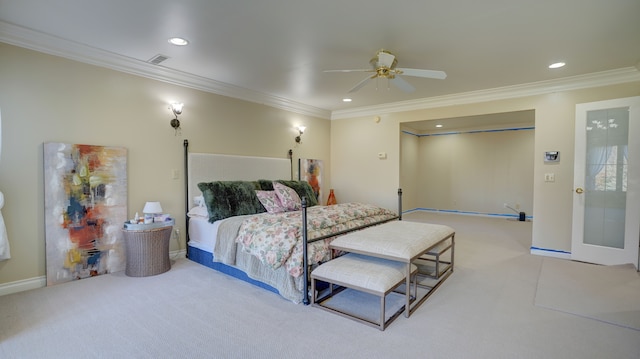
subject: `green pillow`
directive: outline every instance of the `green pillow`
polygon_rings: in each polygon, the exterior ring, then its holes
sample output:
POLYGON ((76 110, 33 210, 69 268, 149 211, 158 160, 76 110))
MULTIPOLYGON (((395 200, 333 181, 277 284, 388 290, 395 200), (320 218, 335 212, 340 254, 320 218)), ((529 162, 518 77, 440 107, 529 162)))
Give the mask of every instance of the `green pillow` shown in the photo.
POLYGON ((198 184, 198 188, 202 191, 209 214, 209 222, 213 223, 214 221, 234 216, 262 213, 266 211, 260 202, 255 192, 261 189, 259 182, 245 181, 216 181, 214 182, 204 182, 198 184))

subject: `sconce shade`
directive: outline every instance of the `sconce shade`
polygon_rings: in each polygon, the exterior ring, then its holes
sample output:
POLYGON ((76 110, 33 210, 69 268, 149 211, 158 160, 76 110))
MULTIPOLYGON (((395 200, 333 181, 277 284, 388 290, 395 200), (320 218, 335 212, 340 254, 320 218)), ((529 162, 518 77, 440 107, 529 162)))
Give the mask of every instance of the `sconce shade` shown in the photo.
POLYGON ((171 103, 169 107, 173 113, 175 117, 175 118, 170 121, 170 126, 175 129, 176 134, 177 136, 180 130, 180 122, 178 119, 178 114, 179 116, 182 112, 183 108, 183 103, 171 103))
POLYGON ((171 108, 175 115, 178 115, 182 113, 183 108, 184 104, 182 103, 172 103, 171 106, 171 108))
POLYGON ((146 202, 146 203, 143 209, 143 213, 154 214, 159 214, 163 212, 160 202, 146 202))

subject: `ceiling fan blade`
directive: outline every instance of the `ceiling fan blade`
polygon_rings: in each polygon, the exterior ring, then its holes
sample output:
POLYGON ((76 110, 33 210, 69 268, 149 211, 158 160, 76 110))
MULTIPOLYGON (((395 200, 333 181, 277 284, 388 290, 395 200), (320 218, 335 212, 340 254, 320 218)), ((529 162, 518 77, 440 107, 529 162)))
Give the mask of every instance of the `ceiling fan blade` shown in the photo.
POLYGON ((442 71, 430 70, 419 69, 401 68, 397 68, 398 71, 402 71, 402 75, 429 78, 440 79, 444 79, 447 77, 446 73, 442 71))
POLYGON ((322 72, 339 72, 343 73, 354 72, 374 72, 374 70, 370 69, 344 69, 342 70, 325 70, 322 72))
POLYGON ((364 86, 367 82, 376 77, 376 75, 375 75, 368 77, 359 82, 358 84, 348 91, 348 93, 352 93, 355 92, 364 86))
POLYGON ((405 80, 397 75, 389 80, 396 86, 403 91, 408 93, 412 92, 416 89, 415 88, 405 80))
POLYGON ((394 55, 388 52, 383 51, 379 51, 381 52, 378 52, 378 66, 383 66, 389 68, 391 68, 395 59, 394 55))

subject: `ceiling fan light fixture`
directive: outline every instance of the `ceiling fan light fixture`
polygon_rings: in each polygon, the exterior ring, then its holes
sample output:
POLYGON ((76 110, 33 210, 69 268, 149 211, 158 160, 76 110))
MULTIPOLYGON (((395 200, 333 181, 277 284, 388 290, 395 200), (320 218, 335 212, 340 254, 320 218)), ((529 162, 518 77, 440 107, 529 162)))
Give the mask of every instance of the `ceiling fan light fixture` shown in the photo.
POLYGON ((397 58, 390 52, 384 49, 378 51, 375 57, 370 60, 371 68, 367 69, 326 70, 323 72, 360 72, 373 73, 373 75, 369 75, 348 91, 348 93, 356 92, 371 80, 383 78, 388 80, 405 92, 412 92, 416 89, 399 75, 436 79, 445 79, 447 76, 444 71, 429 70, 423 69, 401 68, 396 67, 398 62, 397 58))

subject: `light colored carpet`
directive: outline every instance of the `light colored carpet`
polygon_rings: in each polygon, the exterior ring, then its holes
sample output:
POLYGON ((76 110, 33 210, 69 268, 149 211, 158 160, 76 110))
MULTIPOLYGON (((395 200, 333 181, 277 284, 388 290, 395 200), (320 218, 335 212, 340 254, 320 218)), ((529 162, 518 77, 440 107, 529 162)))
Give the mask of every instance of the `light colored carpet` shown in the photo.
POLYGON ((134 278, 118 273, 0 297, 0 358, 303 358, 447 358, 565 359, 572 358, 640 358, 640 331, 630 329, 534 305, 539 275, 544 257, 530 255, 531 224, 492 218, 414 213, 404 219, 450 225, 456 232, 456 266, 453 275, 409 318, 400 315, 384 332, 311 306, 296 305, 272 293, 187 260, 177 260, 170 271, 154 277, 134 278))
POLYGON ((543 262, 535 299, 535 305, 542 307, 576 315, 640 331, 640 275, 633 265, 611 266, 603 266, 585 263, 549 258, 545 258, 543 262))

